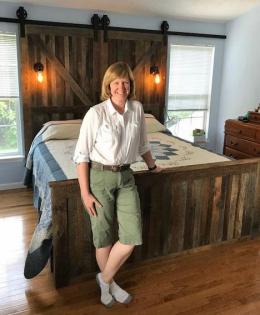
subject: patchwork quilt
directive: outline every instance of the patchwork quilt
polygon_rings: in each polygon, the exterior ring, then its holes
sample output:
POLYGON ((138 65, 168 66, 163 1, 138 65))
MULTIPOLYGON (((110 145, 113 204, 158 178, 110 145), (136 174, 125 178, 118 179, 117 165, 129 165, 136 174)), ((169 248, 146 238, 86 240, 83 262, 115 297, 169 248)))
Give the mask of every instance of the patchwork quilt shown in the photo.
MULTIPOLYGON (((47 131, 49 126, 45 126, 38 134, 34 140, 28 155, 26 166, 25 183, 27 186, 32 185, 34 192, 34 205, 38 210, 40 214, 40 218, 33 235, 26 260, 25 265, 24 274, 26 278, 31 278, 37 275, 45 266, 50 256, 52 247, 52 215, 51 194, 49 182, 77 178, 76 169, 75 165, 72 159, 77 140, 76 137, 72 139, 62 139, 56 133, 54 141, 47 131)), ((180 166, 218 162, 227 161, 226 157, 213 153, 201 148, 197 147, 190 143, 181 140, 166 133, 158 132, 147 134, 151 145, 152 156, 156 159, 157 165, 166 168, 170 168, 180 166)), ((148 169, 140 156, 137 161, 130 166, 134 172, 148 169)))

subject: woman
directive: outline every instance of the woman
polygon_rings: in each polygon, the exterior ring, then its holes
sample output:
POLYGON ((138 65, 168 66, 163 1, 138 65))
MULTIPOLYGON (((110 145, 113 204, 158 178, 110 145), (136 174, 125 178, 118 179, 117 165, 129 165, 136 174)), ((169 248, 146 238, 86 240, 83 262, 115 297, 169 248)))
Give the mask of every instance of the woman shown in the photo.
POLYGON ((141 216, 139 198, 130 166, 140 154, 151 172, 157 172, 161 171, 152 158, 146 133, 144 115, 141 103, 135 101, 135 84, 133 74, 128 64, 120 61, 111 65, 107 70, 104 76, 102 86, 102 98, 103 102, 90 108, 84 118, 75 152, 74 160, 77 164, 77 168, 82 200, 90 217, 97 262, 101 272, 97 274, 96 279, 101 291, 101 302, 107 307, 112 306, 115 300, 122 303, 129 303, 132 299, 131 295, 117 285, 113 279, 119 269, 131 254, 135 246, 142 244, 141 216), (118 230, 119 240, 113 245, 113 222, 115 214, 117 216, 119 231, 118 230))

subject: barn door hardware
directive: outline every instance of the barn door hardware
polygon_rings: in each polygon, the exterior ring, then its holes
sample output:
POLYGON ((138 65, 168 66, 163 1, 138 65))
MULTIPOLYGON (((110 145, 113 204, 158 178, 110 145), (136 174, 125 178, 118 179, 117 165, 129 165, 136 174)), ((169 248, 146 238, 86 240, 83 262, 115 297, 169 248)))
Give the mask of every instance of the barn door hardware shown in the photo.
POLYGON ((161 25, 161 29, 163 34, 163 39, 164 45, 167 45, 167 32, 169 28, 169 25, 167 21, 163 21, 161 25))
POLYGON ((22 38, 25 37, 25 24, 24 22, 27 17, 27 12, 24 8, 24 7, 21 6, 17 9, 16 14, 17 18, 19 19, 20 25, 20 35, 22 38))
POLYGON ((108 37, 107 33, 108 27, 110 23, 110 20, 108 16, 107 15, 103 15, 101 19, 102 27, 103 25, 104 35, 104 42, 107 42, 108 41, 108 37))
POLYGON ((93 14, 92 19, 91 17, 91 22, 93 26, 94 32, 94 40, 97 41, 98 39, 98 33, 99 25, 101 24, 101 20, 99 16, 97 15, 99 14, 93 14))

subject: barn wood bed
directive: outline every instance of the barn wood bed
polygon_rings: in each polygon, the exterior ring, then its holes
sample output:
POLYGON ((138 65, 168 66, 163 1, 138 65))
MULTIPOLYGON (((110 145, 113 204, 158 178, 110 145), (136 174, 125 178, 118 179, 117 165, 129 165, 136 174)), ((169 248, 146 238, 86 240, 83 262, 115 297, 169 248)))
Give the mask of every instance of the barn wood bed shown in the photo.
MULTIPOLYGON (((143 245, 136 248, 129 260, 130 263, 164 255, 175 253, 205 245, 247 237, 252 237, 259 234, 260 216, 260 159, 238 160, 223 162, 172 168, 165 170, 159 174, 152 174, 144 171, 136 172, 135 178, 140 196, 143 220, 143 245)), ((52 258, 53 274, 56 287, 61 287, 69 284, 80 276, 93 274, 97 269, 89 221, 83 210, 78 182, 76 179, 57 182, 50 182, 53 218, 53 253, 52 258)), ((74 114, 71 108, 64 109, 54 108, 50 110, 39 108, 32 111, 32 120, 35 133, 44 121, 53 120, 79 118, 87 109, 78 107, 74 114)))
MULTIPOLYGON (((25 146, 27 153, 34 135, 45 121, 81 118, 90 106, 98 102, 102 77, 107 66, 116 61, 122 60, 129 63, 135 74, 137 99, 143 103, 145 112, 150 112, 162 123, 164 114, 167 59, 167 46, 164 35, 149 32, 109 30, 106 40, 104 40, 104 31, 99 28, 97 38, 92 29, 58 27, 42 25, 25 25, 25 37, 21 38, 22 93, 23 97, 25 146), (36 81, 33 65, 40 60, 44 66, 45 79, 41 85, 36 81), (149 69, 154 63, 160 67, 161 85, 155 86, 149 69)), ((171 253, 175 253, 205 245, 251 236, 259 233, 260 215, 260 159, 242 160, 181 167, 166 170, 160 174, 136 173, 135 177, 140 195, 143 217, 143 245, 136 249, 128 261, 135 262, 171 253)), ((68 180, 50 183, 52 197, 53 225, 53 275, 57 287, 65 286, 79 276, 85 274, 90 274, 96 270, 96 266, 89 223, 83 211, 77 180, 68 180)))

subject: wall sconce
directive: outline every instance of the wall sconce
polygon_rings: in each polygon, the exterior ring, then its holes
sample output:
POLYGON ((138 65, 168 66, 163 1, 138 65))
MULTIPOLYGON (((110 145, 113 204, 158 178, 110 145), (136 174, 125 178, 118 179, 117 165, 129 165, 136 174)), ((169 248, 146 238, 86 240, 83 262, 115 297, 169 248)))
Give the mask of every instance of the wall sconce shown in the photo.
POLYGON ((161 80, 160 77, 159 71, 159 67, 155 65, 154 65, 150 67, 150 75, 151 73, 154 77, 154 82, 157 84, 159 84, 161 80))
POLYGON ((43 81, 43 73, 44 67, 42 63, 38 62, 34 64, 34 71, 36 72, 37 76, 37 78, 38 82, 42 83, 43 81))

